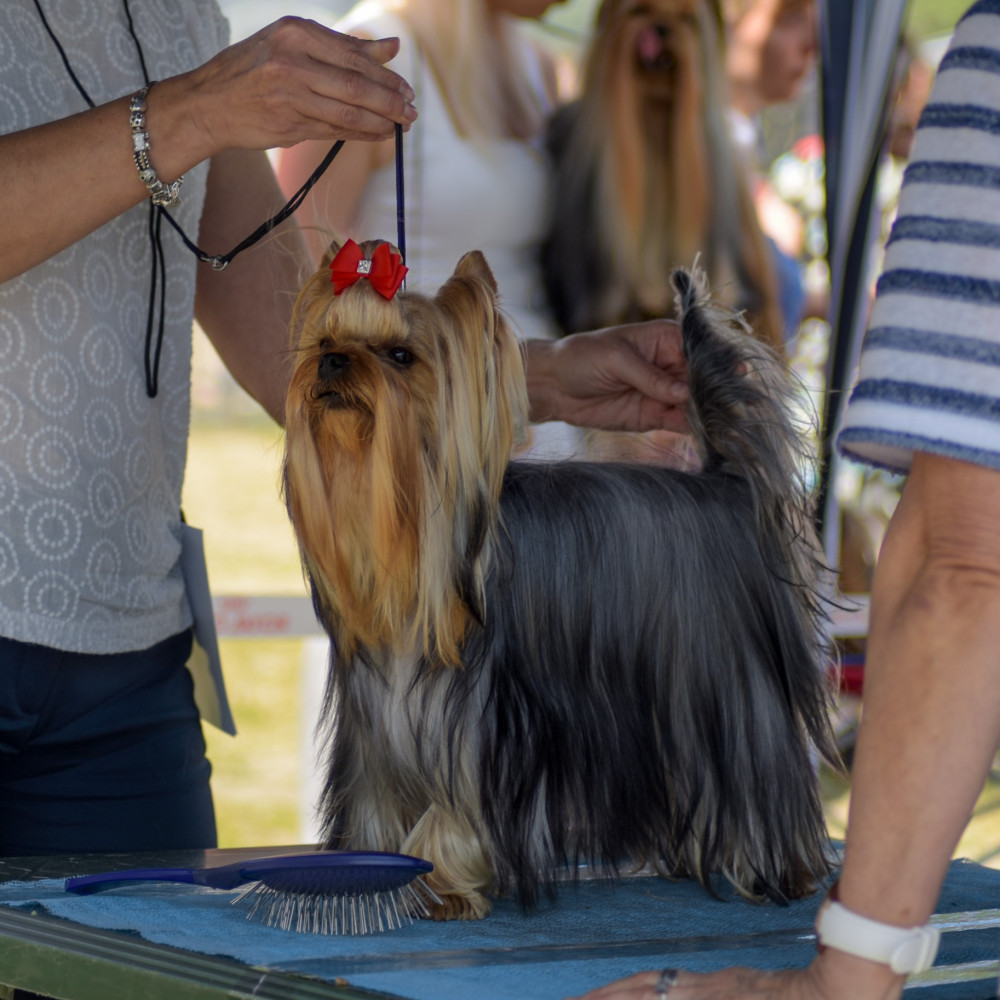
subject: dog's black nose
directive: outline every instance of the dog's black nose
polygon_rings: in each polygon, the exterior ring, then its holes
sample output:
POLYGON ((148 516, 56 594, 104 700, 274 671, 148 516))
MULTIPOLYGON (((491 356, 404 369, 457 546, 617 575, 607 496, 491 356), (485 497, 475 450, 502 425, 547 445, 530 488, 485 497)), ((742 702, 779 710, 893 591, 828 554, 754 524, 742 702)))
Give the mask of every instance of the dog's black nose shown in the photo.
POLYGON ((329 352, 322 355, 319 361, 318 368, 318 378, 323 380, 333 378, 342 374, 350 366, 351 362, 350 356, 346 354, 335 352, 329 352))

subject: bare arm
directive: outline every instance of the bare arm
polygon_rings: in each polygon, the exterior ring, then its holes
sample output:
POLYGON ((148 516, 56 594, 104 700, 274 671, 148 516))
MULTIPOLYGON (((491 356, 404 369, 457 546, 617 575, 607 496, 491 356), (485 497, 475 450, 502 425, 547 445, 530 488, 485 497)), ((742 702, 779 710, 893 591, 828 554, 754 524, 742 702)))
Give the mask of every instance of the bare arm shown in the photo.
MULTIPOLYGON (((992 469, 926 454, 918 454, 882 548, 873 586, 862 722, 852 780, 851 816, 839 896, 846 907, 880 921, 905 926, 924 924, 932 912, 954 850, 971 814, 1000 740, 1000 494, 1000 473, 992 469)), ((878 993, 856 992, 860 1000, 878 993)))
MULTIPOLYGON (((911 927, 925 923, 935 906, 953 852, 979 794, 1000 740, 1000 491, 1000 471, 919 453, 885 539, 875 574, 866 665, 864 714, 856 753, 846 854, 840 878, 840 901, 850 910, 885 923, 911 927)), ((905 981, 887 967, 829 948, 806 969, 776 974, 740 968, 701 977, 683 973, 669 995, 673 1000, 897 1000, 905 981)), ((592 992, 587 1000, 653 1000, 657 974, 649 971, 592 992)))
MULTIPOLYGON (((298 290, 312 268, 298 226, 290 220, 234 259, 221 273, 204 264, 199 265, 194 315, 234 377, 279 424, 283 422, 284 400, 289 374, 289 332, 291 313, 298 290)), ((253 151, 229 151, 212 158, 198 244, 209 253, 229 251, 284 203, 265 153, 253 151)))
MULTIPOLYGON (((409 86, 382 65, 397 52, 397 40, 363 41, 336 34, 312 22, 287 17, 226 50, 198 69, 157 83, 149 93, 146 116, 153 164, 162 180, 170 182, 196 164, 226 149, 265 149, 315 138, 329 143, 338 138, 380 139, 391 135, 394 122, 409 124, 414 118, 409 86)), ((0 282, 13 278, 75 242, 147 197, 133 162, 128 124, 128 96, 72 117, 0 137, 0 216, 4 221, 4 238, 0 243, 0 282)))

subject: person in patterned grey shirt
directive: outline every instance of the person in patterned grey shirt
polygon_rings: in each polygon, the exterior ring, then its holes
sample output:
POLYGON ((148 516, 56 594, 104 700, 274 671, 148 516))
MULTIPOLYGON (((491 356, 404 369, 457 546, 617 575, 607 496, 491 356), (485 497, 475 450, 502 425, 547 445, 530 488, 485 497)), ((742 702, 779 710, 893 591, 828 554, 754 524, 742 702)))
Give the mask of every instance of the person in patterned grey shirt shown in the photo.
POLYGON ((969 8, 955 32, 920 120, 864 346, 858 377, 837 445, 854 458, 909 475, 880 552, 873 583, 864 690, 864 713, 855 755, 845 859, 835 891, 821 907, 816 929, 823 948, 807 969, 774 973, 740 968, 702 976, 673 970, 640 973, 587 994, 589 1000, 892 1000, 903 993, 908 957, 933 958, 933 931, 926 930, 952 857, 1000 743, 1000 2, 980 0, 969 8))

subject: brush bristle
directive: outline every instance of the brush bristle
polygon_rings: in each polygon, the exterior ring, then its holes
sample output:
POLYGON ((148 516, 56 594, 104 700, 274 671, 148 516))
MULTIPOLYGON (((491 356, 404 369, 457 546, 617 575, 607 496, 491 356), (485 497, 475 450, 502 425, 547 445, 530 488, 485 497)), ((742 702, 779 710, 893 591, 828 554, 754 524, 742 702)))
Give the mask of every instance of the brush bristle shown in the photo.
POLYGON ((363 935, 379 933, 411 924, 415 919, 430 917, 430 904, 441 904, 441 900, 422 879, 418 878, 402 886, 382 891, 369 892, 331 893, 328 889, 315 891, 289 891, 272 888, 261 882, 254 882, 244 888, 232 902, 247 909, 247 918, 271 927, 305 933, 332 935, 363 935))

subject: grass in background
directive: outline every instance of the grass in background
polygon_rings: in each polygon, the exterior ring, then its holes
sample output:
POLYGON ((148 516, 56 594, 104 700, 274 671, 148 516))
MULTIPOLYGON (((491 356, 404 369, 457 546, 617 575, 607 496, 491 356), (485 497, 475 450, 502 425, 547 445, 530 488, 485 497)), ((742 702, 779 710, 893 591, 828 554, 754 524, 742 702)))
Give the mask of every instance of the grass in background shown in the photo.
POLYGON ((299 844, 305 839, 302 817, 304 787, 301 688, 301 642, 289 640, 238 640, 220 640, 220 653, 238 732, 234 738, 208 725, 203 726, 213 773, 212 786, 215 803, 220 847, 239 847, 299 844))
MULTIPOLYGON (((278 491, 283 435, 232 383, 218 377, 221 366, 204 337, 196 331, 194 397, 191 435, 183 501, 186 520, 203 531, 212 594, 306 594, 294 537, 278 491)), ((303 734, 303 641, 287 639, 220 639, 220 653, 238 733, 235 739, 205 724, 221 847, 262 846, 300 843, 304 833, 301 815, 308 734, 303 734)))
POLYGON ((951 33, 958 20, 971 5, 972 0, 909 0, 906 23, 907 30, 917 39, 924 39, 951 33))
POLYGON ((267 418, 245 417, 224 421, 194 417, 183 498, 185 517, 193 526, 204 529, 210 582, 214 593, 305 595, 306 591, 293 532, 279 493, 279 482, 283 432, 267 418))

